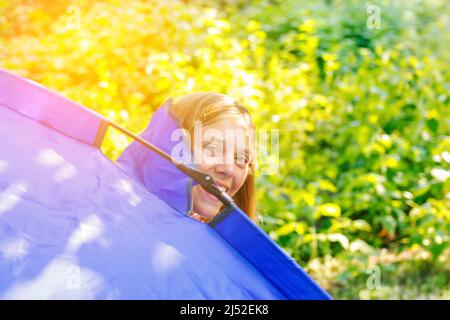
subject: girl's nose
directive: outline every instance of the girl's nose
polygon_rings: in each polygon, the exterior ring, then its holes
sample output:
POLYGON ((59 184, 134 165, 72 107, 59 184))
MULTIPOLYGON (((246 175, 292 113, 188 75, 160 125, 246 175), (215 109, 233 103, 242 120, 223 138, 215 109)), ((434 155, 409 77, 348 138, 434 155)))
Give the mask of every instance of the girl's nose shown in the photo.
POLYGON ((231 163, 232 164, 224 163, 222 164, 217 164, 215 170, 216 168, 216 172, 228 176, 232 177, 235 169, 235 164, 231 163))

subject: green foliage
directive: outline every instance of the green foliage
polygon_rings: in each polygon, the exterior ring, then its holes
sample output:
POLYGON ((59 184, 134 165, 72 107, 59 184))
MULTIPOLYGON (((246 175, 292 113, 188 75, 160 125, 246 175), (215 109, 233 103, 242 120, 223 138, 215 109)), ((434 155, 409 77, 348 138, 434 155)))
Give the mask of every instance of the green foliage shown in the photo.
MULTIPOLYGON (((415 281, 423 281, 426 293, 428 278, 416 272, 448 272, 448 249, 450 245, 450 145, 449 114, 450 92, 448 47, 449 41, 448 1, 384 1, 378 5, 381 15, 381 29, 368 29, 367 3, 358 1, 281 1, 255 0, 172 2, 132 0, 125 6, 119 1, 80 1, 64 4, 48 1, 32 1, 9 0, 0 2, 0 66, 36 80, 138 132, 146 126, 152 112, 169 96, 176 96, 195 91, 212 91, 230 94, 251 109, 257 127, 263 129, 279 128, 279 158, 260 158, 258 182, 258 206, 262 227, 297 260, 315 275, 338 298, 403 298, 409 295, 384 296, 395 283, 395 272, 405 269, 415 281), (391 282, 375 295, 365 289, 367 257, 379 255, 384 250, 395 256, 411 251, 421 251, 425 258, 400 260, 381 270, 391 282), (268 160, 277 162, 280 171, 271 175, 263 174, 268 160), (330 273, 322 274, 314 267, 318 262, 331 260, 330 273)), ((123 135, 111 131, 103 150, 113 160, 129 142, 123 135)), ((448 277, 437 275, 431 282, 439 288, 448 288, 448 277)))

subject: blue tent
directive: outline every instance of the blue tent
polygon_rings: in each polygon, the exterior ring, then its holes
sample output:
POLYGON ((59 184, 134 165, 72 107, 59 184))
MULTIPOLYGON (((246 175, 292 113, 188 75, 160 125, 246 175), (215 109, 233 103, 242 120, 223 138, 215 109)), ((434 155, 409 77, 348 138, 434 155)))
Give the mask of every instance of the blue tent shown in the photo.
MULTIPOLYGON (((211 224, 204 224, 188 217, 185 212, 191 207, 190 192, 193 182, 169 162, 136 142, 130 145, 115 164, 103 155, 99 149, 109 122, 97 113, 66 99, 33 82, 0 69, 0 299, 326 299, 330 298, 303 270, 235 206, 227 207, 211 224)), ((142 137, 168 153, 175 142, 170 140, 170 132, 179 125, 170 113, 170 105, 166 103, 157 110, 142 137)))

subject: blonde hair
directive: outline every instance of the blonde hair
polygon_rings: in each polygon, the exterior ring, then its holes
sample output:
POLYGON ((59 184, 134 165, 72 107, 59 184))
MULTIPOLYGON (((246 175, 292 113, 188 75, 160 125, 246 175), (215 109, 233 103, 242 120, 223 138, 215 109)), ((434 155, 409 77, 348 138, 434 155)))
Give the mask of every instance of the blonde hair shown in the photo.
MULTIPOLYGON (((254 130, 254 125, 249 112, 245 107, 230 97, 223 94, 199 92, 186 95, 176 100, 172 104, 172 111, 179 121, 181 126, 189 132, 191 137, 193 137, 195 122, 199 120, 203 126, 216 121, 233 115, 237 115, 242 117, 247 120, 250 129, 254 130)), ((256 222, 256 199, 255 188, 254 161, 250 161, 249 166, 248 174, 242 186, 233 197, 234 201, 239 208, 249 216, 252 220, 256 222)))

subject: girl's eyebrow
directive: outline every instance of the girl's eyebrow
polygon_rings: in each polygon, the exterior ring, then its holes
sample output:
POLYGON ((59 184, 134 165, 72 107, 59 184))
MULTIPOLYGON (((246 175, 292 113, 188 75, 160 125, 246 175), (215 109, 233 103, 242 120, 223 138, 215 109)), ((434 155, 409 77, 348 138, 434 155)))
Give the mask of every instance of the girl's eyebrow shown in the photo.
POLYGON ((246 150, 239 150, 241 151, 237 153, 240 153, 238 154, 243 153, 247 156, 249 156, 250 153, 248 149, 244 149, 246 150))
POLYGON ((221 144, 225 143, 224 142, 223 139, 218 138, 214 136, 209 136, 205 138, 203 138, 203 143, 208 143, 217 142, 221 144))
MULTIPOLYGON (((212 136, 210 140, 207 140, 207 139, 203 141, 203 144, 215 142, 219 143, 220 145, 224 145, 224 140, 219 138, 213 137, 212 136)), ((239 152, 242 152, 242 150, 247 156, 250 153, 248 148, 247 148, 239 150, 239 152)))

